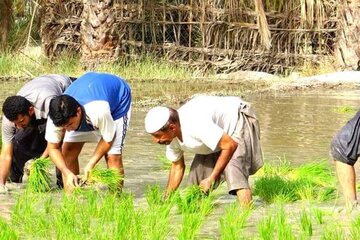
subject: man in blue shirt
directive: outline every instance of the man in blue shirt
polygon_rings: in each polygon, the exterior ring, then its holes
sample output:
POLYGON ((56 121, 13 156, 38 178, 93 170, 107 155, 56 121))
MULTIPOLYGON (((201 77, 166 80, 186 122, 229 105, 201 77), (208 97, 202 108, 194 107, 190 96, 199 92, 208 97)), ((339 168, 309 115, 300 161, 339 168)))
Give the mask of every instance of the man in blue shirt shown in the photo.
POLYGON ((84 170, 85 179, 88 177, 89 173, 104 155, 108 166, 107 167, 117 169, 123 176, 122 151, 125 137, 130 119, 131 105, 131 91, 129 85, 122 79, 114 75, 102 73, 89 72, 80 77, 62 95, 51 99, 49 113, 49 120, 47 124, 45 137, 48 142, 49 156, 62 173, 65 188, 71 189, 78 184, 79 164, 78 157, 85 142, 98 142, 96 149, 91 157, 84 170))

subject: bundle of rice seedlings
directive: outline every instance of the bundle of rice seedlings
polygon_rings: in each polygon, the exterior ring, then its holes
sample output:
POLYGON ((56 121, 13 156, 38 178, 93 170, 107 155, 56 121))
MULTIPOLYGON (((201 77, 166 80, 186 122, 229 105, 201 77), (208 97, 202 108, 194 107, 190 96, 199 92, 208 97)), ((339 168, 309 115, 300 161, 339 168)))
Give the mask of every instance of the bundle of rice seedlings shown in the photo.
POLYGON ((121 182, 123 178, 117 169, 113 169, 107 168, 109 169, 104 169, 94 168, 90 173, 87 182, 91 184, 97 183, 102 184, 107 186, 109 190, 114 191, 115 191, 119 190, 121 182))
POLYGON ((183 196, 178 195, 176 201, 178 208, 181 213, 194 213, 199 211, 201 206, 201 204, 207 197, 207 195, 201 190, 199 186, 195 185, 192 185, 185 189, 183 196))
POLYGON ((46 192, 50 191, 51 187, 51 180, 48 174, 47 170, 51 163, 50 159, 48 158, 37 158, 32 162, 29 168, 29 174, 27 186, 27 189, 32 192, 46 192))
POLYGON ((287 162, 283 162, 281 166, 275 166, 267 165, 266 169, 261 173, 259 177, 255 182, 254 193, 262 198, 267 202, 271 203, 272 202, 291 202, 302 199, 324 201, 333 199, 336 188, 336 180, 328 163, 324 160, 307 163, 295 168, 290 166, 287 162))

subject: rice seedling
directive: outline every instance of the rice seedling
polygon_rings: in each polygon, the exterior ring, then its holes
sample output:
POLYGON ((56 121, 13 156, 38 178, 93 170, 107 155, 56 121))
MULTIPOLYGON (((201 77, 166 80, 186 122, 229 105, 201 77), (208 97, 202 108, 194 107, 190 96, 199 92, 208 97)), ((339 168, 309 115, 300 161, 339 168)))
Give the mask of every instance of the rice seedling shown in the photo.
POLYGON ((259 196, 269 203, 274 202, 291 202, 302 199, 324 201, 332 199, 335 197, 336 184, 336 180, 332 173, 331 169, 325 161, 318 161, 304 164, 296 168, 290 167, 288 163, 284 162, 283 161, 284 167, 275 166, 273 170, 269 164, 259 178, 255 181, 254 194, 259 196))
POLYGON ((199 186, 193 185, 187 188, 186 188, 183 194, 185 196, 181 197, 180 193, 176 199, 176 200, 178 208, 181 213, 194 213, 199 212, 201 205, 202 204, 200 204, 202 200, 206 199, 207 195, 202 191, 201 190, 199 186))
POLYGON ((143 212, 144 229, 147 233, 150 239, 162 239, 166 238, 169 234, 171 230, 170 217, 170 212, 175 203, 174 198, 170 197, 165 201, 162 200, 163 193, 158 185, 153 186, 148 186, 148 190, 146 192, 146 198, 148 205, 149 209, 143 212))
POLYGON ((86 181, 91 184, 99 183, 105 185, 109 188, 109 190, 114 192, 119 190, 121 182, 122 180, 123 182, 123 175, 122 177, 118 171, 119 170, 107 168, 109 169, 100 169, 96 167, 90 172, 89 177, 86 181))
POLYGON ((298 182, 290 181, 280 176, 275 175, 273 176, 264 176, 256 180, 254 188, 254 195, 258 195, 260 197, 265 201, 269 203, 276 202, 292 202, 297 200, 296 191, 299 187, 298 182))
POLYGON ((44 198, 43 194, 33 194, 29 192, 25 192, 25 194, 21 195, 17 200, 12 210, 11 221, 14 226, 16 226, 16 231, 19 233, 23 233, 30 237, 32 236, 34 237, 36 236, 46 238, 50 236, 50 234, 48 231, 52 223, 47 218, 48 215, 42 207, 44 198))
POLYGON ((265 240, 272 240, 274 236, 275 228, 275 220, 273 216, 272 217, 272 212, 269 212, 267 216, 261 220, 260 221, 257 227, 258 229, 260 239, 265 240))
POLYGON ((154 207, 144 211, 142 217, 143 229, 146 233, 150 240, 151 239, 164 239, 168 238, 170 233, 171 233, 172 228, 170 222, 170 213, 171 207, 168 205, 159 206, 161 205, 154 207))
POLYGON ((355 240, 356 239, 360 239, 360 215, 358 216, 352 221, 350 229, 350 235, 351 239, 355 240))
POLYGON ((31 192, 46 192, 50 191, 51 187, 51 180, 48 173, 48 167, 50 166, 51 162, 49 158, 36 158, 31 164, 29 170, 30 171, 28 180, 27 185, 27 189, 31 192))
POLYGON ((194 239, 194 238, 202 223, 205 217, 212 211, 213 207, 213 197, 211 193, 207 195, 202 192, 198 186, 193 185, 185 189, 184 197, 183 198, 180 196, 176 198, 177 203, 179 211, 182 213, 182 227, 178 235, 178 239, 194 239))
POLYGON ((306 209, 303 209, 300 215, 300 225, 303 232, 308 236, 312 236, 313 234, 313 227, 311 219, 311 216, 307 213, 306 209))
POLYGON ((325 226, 327 227, 323 230, 321 238, 323 240, 341 240, 345 239, 345 235, 343 229, 341 229, 341 227, 333 225, 331 226, 325 226))
POLYGON ((0 239, 9 240, 15 240, 19 239, 18 235, 16 233, 8 223, 6 223, 6 221, 1 218, 0 219, 0 239))
POLYGON ((236 203, 227 207, 225 211, 225 216, 220 219, 220 233, 221 239, 240 239, 242 234, 241 234, 249 217, 251 213, 251 209, 240 209, 239 205, 236 203))
POLYGON ((316 220, 317 223, 320 224, 324 224, 324 215, 325 215, 324 211, 323 211, 320 209, 317 208, 313 210, 314 215, 313 215, 316 220))
POLYGON ((277 228, 277 233, 278 239, 285 239, 290 240, 295 239, 295 237, 292 231, 291 227, 287 222, 287 220, 284 208, 281 205, 277 210, 276 212, 275 221, 277 228))
POLYGON ((357 109, 355 107, 349 106, 344 106, 340 107, 337 107, 332 109, 333 112, 342 114, 353 115, 357 112, 357 109))

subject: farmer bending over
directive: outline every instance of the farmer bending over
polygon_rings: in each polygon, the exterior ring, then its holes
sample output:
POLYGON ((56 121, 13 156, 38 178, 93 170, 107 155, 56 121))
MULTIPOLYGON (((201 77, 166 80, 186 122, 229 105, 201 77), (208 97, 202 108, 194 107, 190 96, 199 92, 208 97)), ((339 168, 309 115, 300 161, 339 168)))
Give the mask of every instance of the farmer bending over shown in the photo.
POLYGON ((45 75, 33 79, 24 85, 16 95, 8 97, 3 104, 2 110, 4 114, 2 121, 2 145, 0 165, 0 193, 8 192, 5 184, 8 178, 12 182, 21 182, 24 173, 23 168, 26 162, 32 158, 45 157, 49 156, 46 150, 45 129, 49 108, 50 100, 54 97, 62 94, 71 83, 71 78, 59 75, 45 75))
POLYGON ((360 154, 360 111, 358 111, 354 117, 348 121, 336 135, 333 139, 331 145, 331 154, 335 164, 335 167, 338 179, 343 192, 348 210, 352 210, 352 208, 357 206, 356 185, 356 176, 354 166, 360 154))
POLYGON ((48 142, 49 156, 62 173, 65 190, 70 190, 78 184, 79 164, 78 157, 85 142, 98 142, 98 143, 84 170, 85 179, 88 177, 89 173, 103 156, 105 156, 107 166, 118 170, 121 175, 123 175, 122 151, 125 137, 130 119, 131 95, 130 87, 124 80, 114 75, 102 73, 89 72, 79 78, 61 95, 51 100, 49 114, 50 119, 47 124, 45 137, 48 142), (63 142, 62 148, 60 149, 61 142, 63 142))
POLYGON ((192 99, 177 110, 166 107, 155 107, 148 112, 145 119, 145 130, 152 135, 155 142, 166 145, 166 156, 172 162, 165 197, 178 188, 183 178, 185 167, 183 151, 195 153, 190 169, 189 179, 190 183, 199 185, 204 192, 208 192, 212 187, 216 187, 219 183, 221 174, 224 173, 228 186, 229 194, 236 195, 241 205, 246 206, 250 204, 253 199, 248 181, 249 176, 255 173, 263 164, 261 148, 259 139, 260 135, 258 122, 254 112, 249 103, 243 101, 238 97, 197 96, 192 99))

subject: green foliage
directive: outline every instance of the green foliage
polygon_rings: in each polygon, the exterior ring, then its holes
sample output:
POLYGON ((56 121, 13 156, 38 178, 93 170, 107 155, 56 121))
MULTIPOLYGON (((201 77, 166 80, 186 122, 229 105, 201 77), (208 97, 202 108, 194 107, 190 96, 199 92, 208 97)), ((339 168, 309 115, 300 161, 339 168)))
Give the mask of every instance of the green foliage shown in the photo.
POLYGON ((332 225, 328 225, 330 226, 326 226, 326 227, 323 231, 321 238, 323 240, 343 240, 345 235, 343 230, 338 226, 332 225))
POLYGON ((324 224, 324 215, 325 215, 324 211, 323 211, 320 209, 315 209, 313 210, 314 216, 315 218, 317 223, 320 224, 324 224))
POLYGON ((282 162, 282 164, 278 166, 265 165, 263 170, 259 173, 259 179, 255 181, 254 194, 259 196, 267 202, 269 203, 274 202, 293 202, 301 199, 322 201, 326 201, 334 198, 336 180, 329 165, 324 159, 320 161, 307 163, 295 168, 290 166, 287 162, 282 162))
POLYGON ((211 194, 207 196, 207 195, 202 192, 198 186, 193 185, 185 189, 184 196, 177 195, 176 199, 179 211, 182 213, 182 227, 178 235, 178 239, 183 240, 194 239, 196 233, 199 229, 205 217, 212 211, 213 207, 213 198, 211 194))
POLYGON ((156 185, 157 186, 148 187, 146 194, 146 199, 149 207, 148 211, 143 212, 142 222, 144 223, 144 227, 149 239, 165 239, 170 234, 171 228, 170 215, 172 207, 175 205, 175 199, 171 194, 166 201, 161 200, 165 192, 160 191, 160 187, 156 185))
POLYGON ((48 173, 48 168, 51 164, 51 162, 49 158, 37 158, 39 159, 34 159, 30 166, 30 172, 27 184, 27 190, 31 191, 32 192, 46 192, 50 191, 51 187, 51 180, 48 173))
POLYGON ((12 240, 16 240, 20 238, 18 236, 9 224, 7 224, 1 217, 0 219, 0 239, 12 240))
POLYGON ((117 169, 100 169, 96 167, 90 172, 88 180, 89 183, 99 183, 108 186, 109 190, 111 191, 115 191, 119 190, 120 184, 123 179, 123 175, 122 177, 117 169))
POLYGON ((275 220, 277 228, 277 232, 278 238, 276 239, 285 239, 290 240, 295 239, 291 227, 292 226, 288 224, 285 212, 283 207, 282 206, 278 209, 277 210, 275 220))
POLYGON ((313 234, 313 227, 311 219, 311 216, 307 213, 306 209, 303 209, 300 215, 300 224, 301 228, 306 235, 308 236, 312 236, 313 234))
POLYGON ((351 239, 355 240, 356 239, 360 239, 360 215, 359 215, 352 221, 351 226, 350 233, 351 239))
POLYGON ((342 114, 353 115, 357 112, 357 109, 355 107, 349 106, 343 106, 341 107, 337 107, 332 109, 333 111, 333 112, 342 114))
POLYGON ((199 211, 201 206, 201 202, 207 197, 205 193, 200 190, 199 186, 193 185, 185 189, 184 194, 183 196, 178 195, 177 199, 177 203, 179 211, 182 213, 194 213, 199 211))
POLYGON ((260 221, 257 227, 258 227, 258 231, 259 233, 260 239, 265 240, 272 240, 273 238, 274 233, 275 229, 275 221, 273 217, 271 211, 267 216, 260 221))
POLYGON ((251 209, 245 208, 241 209, 238 203, 234 203, 227 207, 225 211, 225 216, 220 218, 220 227, 221 239, 242 239, 242 232, 249 217, 251 213, 251 209))
POLYGON ((264 200, 269 203, 274 202, 292 202, 297 200, 298 198, 296 195, 296 190, 299 188, 300 184, 299 182, 287 180, 282 177, 278 176, 265 176, 258 179, 255 183, 254 194, 260 196, 264 200))

